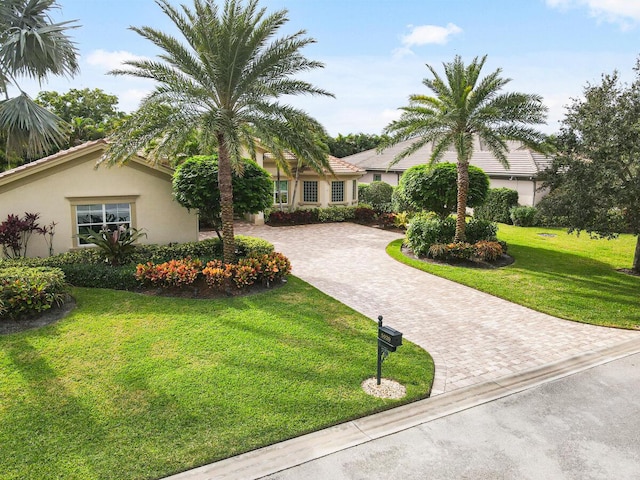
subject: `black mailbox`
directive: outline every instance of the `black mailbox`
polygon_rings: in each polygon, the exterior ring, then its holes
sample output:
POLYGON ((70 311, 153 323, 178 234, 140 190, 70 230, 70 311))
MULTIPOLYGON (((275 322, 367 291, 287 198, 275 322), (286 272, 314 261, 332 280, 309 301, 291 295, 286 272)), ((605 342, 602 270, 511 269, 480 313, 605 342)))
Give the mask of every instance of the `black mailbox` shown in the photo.
POLYGON ((387 326, 380 326, 378 332, 378 339, 386 349, 392 352, 395 352, 397 347, 402 345, 402 333, 394 329, 387 326))

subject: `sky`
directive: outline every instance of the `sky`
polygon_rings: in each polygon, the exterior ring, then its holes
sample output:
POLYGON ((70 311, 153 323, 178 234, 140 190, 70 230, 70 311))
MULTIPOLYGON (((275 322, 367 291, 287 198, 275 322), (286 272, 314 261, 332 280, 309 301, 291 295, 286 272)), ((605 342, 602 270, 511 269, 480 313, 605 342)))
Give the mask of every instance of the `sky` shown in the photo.
MULTIPOLYGON (((336 98, 318 97, 297 97, 286 100, 319 120, 331 135, 354 133, 380 134, 385 126, 400 115, 398 108, 408 104, 409 94, 430 94, 421 81, 431 76, 426 64, 443 73, 442 64, 460 55, 467 64, 475 57, 488 56, 483 70, 485 75, 501 68, 503 77, 512 79, 503 90, 540 94, 549 110, 547 124, 539 128, 546 133, 556 133, 571 99, 580 98, 585 85, 599 83, 602 75, 617 70, 624 81, 633 80, 636 60, 640 54, 640 0, 260 0, 260 5, 271 11, 287 8, 289 21, 281 30, 282 35, 304 29, 317 42, 302 50, 307 58, 321 62, 326 66, 300 77, 334 94, 336 98)), ((154 87, 150 81, 124 76, 112 77, 106 73, 120 67, 123 60, 134 58, 154 58, 159 52, 152 44, 127 28, 147 26, 177 35, 175 28, 153 0, 57 0, 61 8, 54 13, 54 20, 76 20, 79 27, 70 32, 80 52, 80 74, 71 79, 52 77, 41 86, 27 80, 21 81, 22 88, 35 98, 39 90, 53 90, 62 93, 72 88, 99 88, 120 98, 119 109, 128 112, 135 110, 141 98, 154 87)), ((174 4, 191 4, 191 0, 175 0, 174 4)))

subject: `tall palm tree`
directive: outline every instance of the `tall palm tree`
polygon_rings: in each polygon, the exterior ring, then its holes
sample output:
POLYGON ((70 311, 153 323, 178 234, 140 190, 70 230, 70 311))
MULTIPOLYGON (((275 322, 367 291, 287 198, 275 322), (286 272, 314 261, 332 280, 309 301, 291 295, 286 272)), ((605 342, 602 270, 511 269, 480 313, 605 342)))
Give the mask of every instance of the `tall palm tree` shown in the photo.
POLYGON ((244 146, 254 155, 256 141, 269 150, 279 162, 284 162, 285 150, 304 152, 313 163, 327 165, 326 153, 320 144, 309 144, 307 134, 313 137, 324 130, 318 122, 301 110, 280 102, 282 96, 305 94, 327 96, 331 94, 304 81, 294 78, 295 74, 322 67, 321 63, 306 59, 299 51, 314 41, 303 30, 275 39, 278 30, 288 21, 286 9, 267 14, 265 8, 259 9, 257 0, 226 0, 221 10, 213 0, 193 0, 193 8, 183 5, 179 11, 166 0, 155 1, 177 27, 186 43, 151 27, 131 28, 163 51, 158 60, 141 60, 124 62, 129 68, 111 72, 117 75, 128 75, 156 80, 156 87, 141 103, 140 107, 114 136, 104 159, 111 164, 125 161, 142 148, 153 143, 152 158, 166 158, 176 153, 176 149, 196 129, 200 134, 201 148, 212 153, 217 150, 219 165, 218 181, 220 190, 224 261, 231 263, 234 259, 232 168, 240 166, 239 157, 244 146))
POLYGON ((508 168, 506 140, 516 140, 533 149, 540 150, 545 137, 531 126, 545 122, 547 109, 542 103, 540 95, 517 93, 499 93, 510 80, 501 77, 501 68, 480 79, 480 74, 486 60, 486 55, 480 59, 476 58, 466 67, 459 55, 451 63, 443 63, 445 75, 444 79, 430 65, 426 65, 433 76, 432 80, 425 77, 423 84, 433 92, 434 96, 414 94, 409 97, 410 105, 401 108, 402 112, 400 119, 389 124, 383 132, 390 136, 384 140, 379 148, 383 149, 409 139, 415 140, 394 158, 392 165, 431 142, 433 143, 432 152, 429 162, 433 164, 440 160, 448 148, 453 147, 457 155, 457 213, 455 242, 462 242, 465 238, 465 220, 469 182, 468 169, 474 146, 474 137, 478 137, 504 166, 508 168))
POLYGON ((63 75, 72 76, 78 71, 77 50, 74 44, 67 35, 67 29, 76 27, 70 22, 53 23, 49 12, 58 6, 55 0, 0 0, 0 94, 5 98, 0 100, 0 130, 6 133, 6 150, 24 154, 32 158, 49 151, 55 146, 59 147, 66 142, 66 124, 58 117, 33 101, 20 87, 18 78, 27 76, 42 82, 50 75, 63 75), (10 99, 8 91, 9 85, 19 89, 19 96, 10 99))

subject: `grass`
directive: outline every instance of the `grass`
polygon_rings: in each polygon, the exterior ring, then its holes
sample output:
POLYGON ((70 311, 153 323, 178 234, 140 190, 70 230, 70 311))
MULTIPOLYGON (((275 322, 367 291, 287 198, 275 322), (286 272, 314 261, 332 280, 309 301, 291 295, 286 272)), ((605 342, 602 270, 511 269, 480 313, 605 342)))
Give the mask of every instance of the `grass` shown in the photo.
POLYGON ((384 363, 383 374, 407 386, 407 396, 399 402, 367 396, 359 386, 364 379, 375 376, 377 324, 292 276, 282 288, 252 296, 215 300, 195 300, 145 296, 128 292, 99 289, 74 289, 78 307, 64 320, 44 328, 0 337, 0 477, 4 479, 76 478, 81 479, 158 478, 424 397, 430 392, 434 369, 432 359, 424 350, 407 342, 384 363))
POLYGON ((508 243, 508 253, 515 258, 515 263, 507 267, 491 270, 480 270, 428 263, 406 257, 401 251, 402 240, 392 242, 386 250, 392 257, 408 265, 557 317, 592 324, 633 329, 640 328, 640 278, 617 272, 618 268, 629 268, 632 262, 636 238, 630 235, 623 235, 615 240, 595 240, 584 234, 580 236, 566 234, 566 230, 546 228, 525 228, 500 224, 498 237, 508 243), (556 236, 544 236, 539 233, 551 234, 556 236))

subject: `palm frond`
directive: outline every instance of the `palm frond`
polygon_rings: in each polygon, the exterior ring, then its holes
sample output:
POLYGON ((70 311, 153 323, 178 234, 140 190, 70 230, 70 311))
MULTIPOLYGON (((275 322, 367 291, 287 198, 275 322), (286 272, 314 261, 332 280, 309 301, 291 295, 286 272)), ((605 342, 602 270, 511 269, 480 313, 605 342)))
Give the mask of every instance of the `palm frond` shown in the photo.
POLYGON ((53 23, 49 15, 49 10, 58 6, 55 0, 4 0, 0 24, 3 31, 0 35, 0 64, 5 72, 9 72, 13 76, 27 76, 41 81, 51 74, 72 76, 78 72, 77 49, 75 44, 66 33, 69 29, 78 28, 74 21, 69 21, 53 23))
POLYGON ((7 132, 7 150, 21 154, 25 154, 32 159, 49 151, 54 147, 60 147, 65 144, 68 139, 69 126, 60 118, 35 102, 24 92, 18 96, 0 102, 0 130, 7 132))

